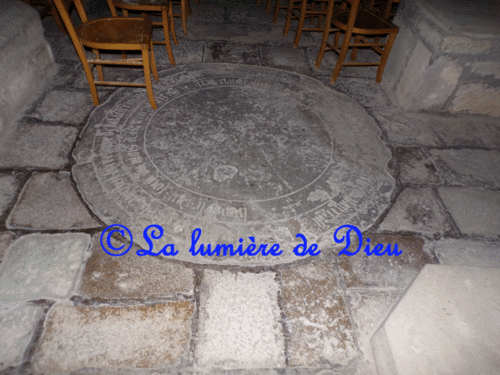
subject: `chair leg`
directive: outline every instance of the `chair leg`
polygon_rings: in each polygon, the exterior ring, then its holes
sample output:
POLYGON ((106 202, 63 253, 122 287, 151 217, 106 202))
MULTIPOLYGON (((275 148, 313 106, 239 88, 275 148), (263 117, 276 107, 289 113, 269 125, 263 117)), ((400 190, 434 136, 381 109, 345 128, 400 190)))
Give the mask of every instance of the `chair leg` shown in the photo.
POLYGON ((169 16, 166 7, 162 7, 162 19, 164 35, 166 48, 170 63, 175 66, 175 62, 174 57, 172 51, 170 39, 170 35, 169 28, 170 30, 169 21, 169 16))
MULTIPOLYGON (((102 65, 98 64, 96 64, 96 68, 98 75, 98 77, 100 81, 104 81, 104 77, 103 72, 102 65)), ((93 52, 98 60, 99 58, 100 60, 100 54, 98 50, 94 49, 93 48, 93 52)))
POLYGON ((307 0, 302 0, 301 3, 300 17, 299 20, 294 40, 293 48, 297 48, 300 40, 303 27, 305 21, 305 17, 307 9, 307 0))
POLYGON ((178 43, 175 30, 174 20, 173 15, 173 11, 172 2, 170 2, 169 10, 169 14, 170 32, 171 30, 173 40, 175 45, 178 45, 178 43))
POLYGON ((186 0, 181 0, 181 17, 183 30, 184 34, 187 34, 187 23, 186 25, 187 17, 187 11, 186 0))
POLYGON ((397 35, 397 33, 392 33, 388 35, 387 41, 377 70, 376 81, 378 83, 380 83, 382 78, 386 63, 395 40, 397 35))
POLYGON ((151 70, 153 74, 154 79, 158 82, 159 80, 159 78, 156 63, 155 59, 153 46, 153 42, 151 42, 151 50, 150 54, 151 58, 151 70))
POLYGON ((339 75, 348 52, 350 41, 352 34, 347 32, 344 36, 344 40, 343 41, 341 50, 339 54, 336 66, 332 74, 330 81, 331 84, 334 84, 339 75))
POLYGON ((192 13, 192 10, 190 5, 190 1, 188 0, 186 0, 186 4, 187 14, 189 17, 192 13))
POLYGON ((277 23, 278 18, 280 9, 280 0, 276 0, 275 8, 274 12, 273 21, 274 24, 277 23))
POLYGON ((97 90, 94 80, 94 77, 91 69, 86 60, 84 64, 82 61, 85 73, 89 84, 90 91, 94 105, 97 106, 99 105, 99 102, 97 90))
MULTIPOLYGON (((356 58, 358 49, 357 47, 353 47, 351 54, 350 60, 352 61, 356 61, 356 58)), ((357 44, 360 42, 360 36, 358 35, 356 35, 354 39, 354 43, 357 44)))
POLYGON ((265 13, 268 14, 269 14, 269 13, 271 6, 271 1, 273 0, 268 0, 266 6, 266 8, 265 13))
POLYGON ((284 36, 286 37, 289 31, 292 17, 293 14, 294 0, 289 0, 288 8, 287 13, 287 17, 284 30, 283 35, 284 36))
POLYGON ((324 29, 322 34, 322 38, 319 52, 316 60, 316 64, 315 65, 316 69, 320 67, 326 48, 327 39, 328 40, 331 29, 331 21, 333 13, 334 3, 334 1, 329 1, 325 19, 324 22, 324 29))
POLYGON ((153 109, 157 109, 157 107, 154 98, 153 90, 152 88, 151 73, 149 57, 149 51, 147 50, 142 50, 143 64, 145 79, 146 87, 148 98, 153 109))

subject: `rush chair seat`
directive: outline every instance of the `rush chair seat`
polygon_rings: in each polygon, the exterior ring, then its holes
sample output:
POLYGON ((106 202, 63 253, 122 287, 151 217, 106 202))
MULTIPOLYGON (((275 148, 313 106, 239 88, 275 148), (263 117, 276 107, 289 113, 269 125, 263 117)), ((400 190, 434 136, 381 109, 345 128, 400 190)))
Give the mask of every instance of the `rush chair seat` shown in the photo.
POLYGON ((104 18, 88 21, 83 5, 81 0, 53 0, 56 7, 67 29, 85 71, 94 105, 99 106, 99 102, 96 85, 146 87, 149 101, 153 109, 157 108, 154 98, 151 77, 151 70, 156 81, 159 81, 152 45, 152 22, 149 17, 139 18, 104 18), (120 65, 143 66, 145 78, 145 84, 137 83, 104 81, 102 65, 120 65), (116 60, 105 60, 100 57, 100 50, 138 51, 142 52, 142 58, 124 58, 116 60), (70 3, 74 3, 82 23, 79 27, 75 29, 67 10, 70 3), (96 58, 87 58, 84 47, 92 48, 96 58), (92 69, 95 65, 99 80, 95 81, 92 69))
POLYGON ((369 10, 359 10, 360 0, 343 0, 350 9, 338 11, 327 16, 327 23, 331 19, 332 27, 325 27, 323 34, 321 46, 318 55, 316 63, 316 69, 320 66, 325 50, 332 50, 339 54, 338 59, 331 77, 330 83, 334 83, 338 77, 343 66, 378 66, 376 77, 376 82, 380 83, 387 60, 393 44, 396 38, 399 28, 390 21, 382 18, 378 16, 369 10), (381 56, 379 62, 356 62, 357 48, 369 47, 381 56), (331 31, 335 33, 333 45, 328 43, 328 38, 331 31), (349 64, 344 62, 351 47, 352 49, 351 56, 349 64), (344 33, 342 44, 339 46, 340 32, 344 33), (372 42, 367 38, 373 38, 372 42), (383 36, 387 36, 387 38, 380 38, 383 36))
POLYGON ((164 41, 153 41, 153 44, 165 44, 170 63, 175 65, 170 39, 170 31, 172 31, 173 41, 177 46, 177 40, 173 23, 172 2, 169 0, 107 0, 110 11, 113 17, 118 17, 117 8, 121 9, 122 12, 125 17, 129 16, 128 11, 148 12, 152 12, 161 14, 162 22, 152 22, 152 26, 160 26, 163 28, 164 36, 164 41))

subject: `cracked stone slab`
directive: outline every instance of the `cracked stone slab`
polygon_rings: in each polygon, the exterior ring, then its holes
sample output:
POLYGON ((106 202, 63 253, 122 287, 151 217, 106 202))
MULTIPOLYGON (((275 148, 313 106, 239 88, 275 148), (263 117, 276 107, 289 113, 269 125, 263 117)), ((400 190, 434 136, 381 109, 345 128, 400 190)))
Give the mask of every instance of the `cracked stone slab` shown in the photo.
POLYGON ((500 192, 494 191, 487 191, 479 189, 465 188, 439 188, 438 191, 443 202, 462 234, 487 236, 493 238, 500 238, 500 217, 499 213, 500 201, 500 192))
POLYGON ((497 189, 500 188, 500 152, 496 151, 463 149, 454 149, 450 150, 430 150, 429 152, 437 168, 447 185, 473 187, 481 187, 497 189))
POLYGON ((187 348, 191 336, 190 328, 194 307, 191 301, 177 301, 148 305, 83 307, 58 304, 50 310, 40 342, 34 357, 35 369, 39 372, 55 374, 72 372, 84 368, 119 369, 134 369, 162 368, 178 365, 187 348))
POLYGON ((450 234, 454 233, 453 225, 448 216, 442 204, 436 196, 431 188, 423 188, 419 189, 407 188, 401 192, 386 217, 380 225, 379 229, 383 231, 404 231, 422 233, 430 236, 437 235, 450 234))
POLYGON ((233 273, 226 271, 219 272, 206 270, 204 273, 200 299, 200 311, 198 335, 198 342, 195 355, 197 364, 203 368, 224 369, 281 368, 285 367, 285 347, 278 303, 278 285, 273 272, 263 272, 258 274, 241 272, 233 273))
MULTIPOLYGON (((395 235, 364 234, 362 246, 357 254, 349 256, 344 253, 338 257, 339 271, 343 279, 346 288, 373 288, 404 289, 411 283, 425 265, 434 262, 430 255, 423 250, 424 240, 419 237, 395 235), (401 255, 387 255, 379 256, 373 255, 367 256, 364 250, 368 245, 370 250, 374 250, 376 246, 381 245, 381 249, 388 249, 389 244, 392 251, 397 244, 398 251, 402 251, 401 255)), ((358 247, 359 241, 355 234, 351 234, 351 245, 347 251, 354 254, 358 247)))
MULTIPOLYGON (((126 255, 118 257, 111 256, 102 250, 100 240, 102 233, 98 232, 92 239, 91 254, 85 266, 79 291, 83 296, 94 298, 140 298, 144 299, 151 298, 174 297, 178 295, 194 295, 194 274, 192 270, 179 263, 174 263, 164 258, 147 256, 140 257, 135 254, 139 247, 135 246, 126 255)), ((114 246, 119 247, 119 242, 114 246)))
POLYGON ((4 143, 0 152, 0 168, 37 168, 60 169, 65 167, 69 162, 69 155, 72 147, 78 135, 78 130, 72 127, 58 126, 20 124, 11 136, 4 143))
POLYGON ((17 366, 21 364, 25 350, 31 341, 34 331, 38 324, 42 316, 44 308, 43 306, 22 302, 14 302, 0 301, 0 371, 12 366, 17 366))
POLYGON ((94 107, 92 103, 90 92, 71 91, 61 90, 55 90, 49 92, 42 102, 31 115, 32 117, 49 122, 60 122, 75 125, 80 125, 89 114, 94 107))
POLYGON ((435 241, 431 241, 425 244, 425 251, 434 253, 438 259, 440 264, 454 266, 494 267, 500 268, 500 241, 489 241, 470 239, 456 239, 451 238, 435 241))
POLYGON ((93 228, 101 226, 90 214, 82 203, 71 183, 70 172, 59 172, 57 173, 34 173, 25 186, 16 205, 10 214, 7 221, 7 227, 13 229, 78 229, 93 228))
POLYGON ((0 266, 0 299, 14 301, 31 300, 43 298, 67 298, 72 291, 85 256, 90 244, 90 236, 86 234, 30 234, 19 238, 11 244, 7 253, 0 266))
POLYGON ((346 365, 357 355, 357 351, 354 328, 350 319, 347 306, 341 293, 341 289, 336 280, 333 262, 325 260, 318 260, 308 264, 281 271, 283 311, 288 332, 288 365, 292 367, 311 367, 316 368, 327 365, 331 366, 346 365))
POLYGON ((259 53, 256 45, 239 44, 222 42, 212 42, 207 44, 204 56, 204 62, 210 63, 214 62, 231 63, 236 63, 252 65, 259 65, 259 53))
POLYGON ((7 210, 16 197, 18 190, 21 186, 21 182, 19 178, 14 174, 5 174, 1 173, 0 176, 0 218, 7 213, 7 210))
POLYGON ((196 263, 266 265, 290 262, 298 258, 292 251, 301 242, 295 235, 301 232, 310 242, 348 221, 363 230, 372 225, 388 204, 395 182, 385 169, 392 155, 381 140, 380 130, 364 109, 347 97, 309 77, 271 68, 232 64, 194 64, 161 71, 161 82, 154 87, 158 110, 148 110, 146 92, 119 90, 105 103, 94 111, 74 154, 77 164, 72 170, 78 189, 95 214, 107 224, 121 224, 130 229, 134 242, 148 249, 147 240, 141 235, 148 224, 159 224, 165 231, 157 242, 157 251, 167 244, 175 245, 177 259, 196 263), (254 256, 194 255, 189 251, 195 241, 193 231, 201 229, 196 248, 203 244, 214 250, 217 244, 238 248, 240 238, 245 250, 254 240, 257 248, 278 244, 283 252, 280 256, 254 256))
POLYGON ((291 71, 307 75, 311 75, 312 71, 303 48, 294 49, 287 46, 282 47, 280 46, 260 46, 259 49, 263 65, 291 71))
POLYGON ((500 269, 484 267, 462 267, 435 265, 429 265, 424 268, 381 327, 373 337, 371 342, 379 374, 419 375, 436 374, 465 374, 472 373, 492 375, 498 373, 498 364, 500 360, 500 312, 500 269))
POLYGON ((398 169, 400 181, 404 184, 442 184, 444 181, 437 169, 433 160, 423 148, 403 147, 397 147, 394 152, 398 169))

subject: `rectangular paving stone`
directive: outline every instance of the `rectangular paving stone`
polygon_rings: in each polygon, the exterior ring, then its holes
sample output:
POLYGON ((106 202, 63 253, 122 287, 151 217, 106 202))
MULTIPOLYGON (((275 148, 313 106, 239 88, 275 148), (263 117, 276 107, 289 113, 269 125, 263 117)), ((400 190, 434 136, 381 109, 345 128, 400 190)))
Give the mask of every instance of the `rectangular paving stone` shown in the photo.
POLYGON ((448 238, 435 241, 430 241, 425 244, 426 251, 434 253, 442 265, 461 266, 488 267, 500 267, 500 241, 484 241, 464 238, 458 239, 448 238))
POLYGON ((0 266, 0 300, 20 301, 33 300, 43 298, 64 298, 69 297, 72 291, 86 252, 90 244, 90 236, 86 234, 78 234, 32 234, 21 237, 11 244, 0 266))
POLYGON ((336 365, 347 365, 357 354, 354 327, 350 319, 347 306, 343 298, 341 289, 334 274, 334 265, 331 261, 321 260, 304 265, 298 265, 294 268, 283 270, 281 274, 283 309, 286 319, 286 326, 289 333, 288 340, 288 365, 292 367, 320 367, 325 364, 336 365))
POLYGON ((219 42, 211 42, 207 44, 204 56, 204 62, 208 62, 239 63, 253 65, 259 65, 259 52, 256 45, 242 44, 219 42))
POLYGON ((22 192, 18 203, 11 212, 7 220, 7 228, 42 229, 76 229, 93 228, 101 226, 90 214, 77 194, 72 184, 69 172, 60 172, 58 173, 34 173, 25 186, 22 192))
POLYGON ((40 305, 35 305, 24 302, 9 302, 0 300, 0 371, 5 369, 10 366, 17 366, 21 364, 25 350, 31 341, 34 331, 38 324, 43 314, 44 307, 40 305))
POLYGON ((259 46, 261 60, 263 65, 295 72, 307 75, 309 75, 313 72, 306 55, 304 48, 300 47, 295 49, 288 46, 259 46))
POLYGON ((191 320, 194 310, 193 302, 186 301, 176 301, 149 305, 84 307, 59 304, 50 309, 39 345, 34 357, 34 363, 36 371, 53 374, 58 373, 67 373, 84 368, 119 369, 150 368, 161 368, 178 365, 189 344, 191 320))
MULTIPOLYGON (((192 270, 177 262, 172 262, 164 257, 142 256, 137 256, 135 252, 141 248, 135 245, 124 256, 112 256, 104 252, 101 246, 101 231, 92 237, 90 258, 86 262, 79 291, 84 296, 94 298, 140 298, 144 299, 151 298, 174 297, 178 295, 194 295, 194 274, 192 270)), ((113 245, 120 248, 119 242, 113 245)))
POLYGON ((264 272, 257 274, 240 272, 236 273, 206 270, 204 273, 200 299, 200 312, 198 338, 195 356, 197 365, 204 368, 223 369, 281 368, 285 366, 284 340, 278 303, 278 285, 273 272, 264 272))
POLYGON ((465 188, 439 188, 439 194, 443 202, 462 234, 475 235, 481 235, 493 238, 500 238, 500 192, 494 191, 487 191, 479 189, 465 188))
POLYGON ((69 154, 78 135, 78 130, 72 127, 40 125, 19 124, 17 128, 9 138, 5 140, 3 146, 0 150, 0 168, 34 168, 63 169, 69 162, 69 154))

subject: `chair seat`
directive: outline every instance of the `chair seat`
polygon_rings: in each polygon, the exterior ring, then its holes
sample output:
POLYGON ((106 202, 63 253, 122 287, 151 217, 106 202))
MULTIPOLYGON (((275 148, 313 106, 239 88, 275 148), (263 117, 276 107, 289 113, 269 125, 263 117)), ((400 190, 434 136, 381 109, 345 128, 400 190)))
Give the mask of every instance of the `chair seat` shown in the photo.
POLYGON ((77 29, 77 33, 82 43, 90 48, 116 50, 147 50, 151 43, 151 21, 147 22, 144 18, 105 18, 86 22, 77 29))
MULTIPOLYGON (((353 33, 369 34, 373 34, 373 35, 390 33, 396 31, 398 28, 389 21, 387 21, 366 10, 360 10, 357 14, 354 25, 353 33)), ((337 27, 343 30, 346 30, 350 11, 341 11, 335 15, 332 23, 337 27)))

